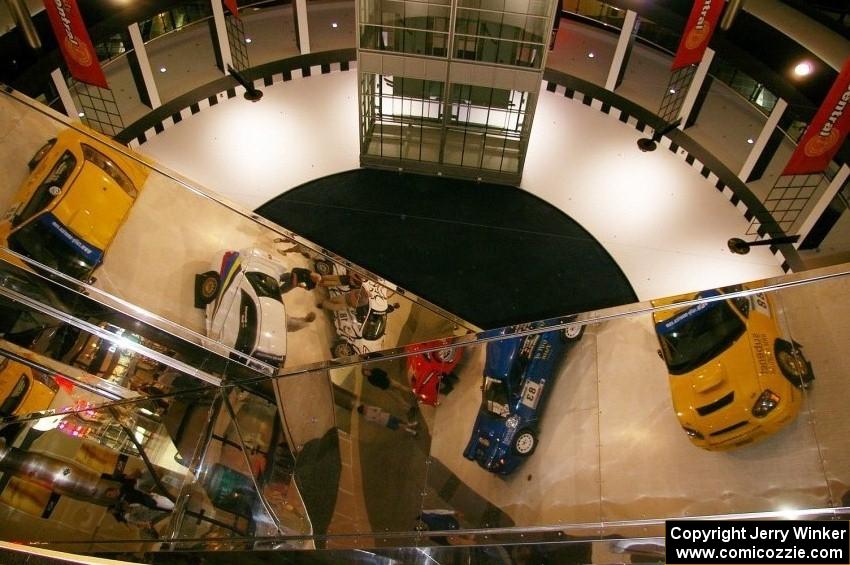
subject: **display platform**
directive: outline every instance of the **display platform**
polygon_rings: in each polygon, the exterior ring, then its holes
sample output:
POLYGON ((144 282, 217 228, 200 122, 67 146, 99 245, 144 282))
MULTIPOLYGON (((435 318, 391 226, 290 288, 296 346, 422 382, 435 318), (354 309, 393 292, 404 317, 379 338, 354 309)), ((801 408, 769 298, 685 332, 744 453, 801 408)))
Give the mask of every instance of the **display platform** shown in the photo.
POLYGON ((291 190, 256 209, 259 214, 403 286, 443 308, 485 329, 636 302, 637 297, 625 275, 603 246, 589 232, 562 211, 530 193, 514 187, 405 173, 361 169, 324 177, 291 190))

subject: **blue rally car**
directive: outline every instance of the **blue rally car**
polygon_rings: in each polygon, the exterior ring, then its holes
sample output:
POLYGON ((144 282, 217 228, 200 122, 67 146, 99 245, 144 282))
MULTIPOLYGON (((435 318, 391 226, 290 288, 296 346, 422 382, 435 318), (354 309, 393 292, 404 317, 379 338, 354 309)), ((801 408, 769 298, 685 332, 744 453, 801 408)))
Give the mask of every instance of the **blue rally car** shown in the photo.
MULTIPOLYGON (((491 472, 506 475, 514 471, 524 459, 532 454, 537 445, 537 431, 545 398, 552 384, 560 361, 568 349, 582 337, 584 326, 574 325, 564 329, 487 343, 484 373, 483 398, 470 440, 464 452, 464 457, 477 462, 483 468, 491 472)), ((534 326, 517 326, 516 331, 524 331, 534 326)))

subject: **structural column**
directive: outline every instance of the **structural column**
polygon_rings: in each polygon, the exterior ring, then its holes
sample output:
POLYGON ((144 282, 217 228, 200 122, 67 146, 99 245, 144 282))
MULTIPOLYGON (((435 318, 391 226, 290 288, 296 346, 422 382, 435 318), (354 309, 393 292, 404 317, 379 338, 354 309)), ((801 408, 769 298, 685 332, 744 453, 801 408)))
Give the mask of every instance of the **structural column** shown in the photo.
POLYGON ((850 167, 844 163, 839 170, 817 202, 803 221, 798 230, 796 230, 800 237, 795 247, 799 248, 811 231, 829 204, 844 185, 850 177, 850 167))
POLYGON ((308 20, 306 0, 293 0, 293 5, 295 13, 296 29, 296 34, 299 51, 302 55, 310 53, 309 30, 308 20))
POLYGON ((621 83, 631 52, 634 41, 637 19, 637 13, 628 9, 626 15, 606 81, 605 88, 613 92, 621 83))
POLYGON ((148 104, 152 109, 159 107, 161 103, 154 77, 143 40, 137 23, 132 23, 128 29, 136 60, 141 77, 148 104))
POLYGON ((741 180, 745 182, 749 182, 749 178, 755 167, 765 150, 778 124, 788 105, 783 99, 778 99, 768 118, 768 119, 759 136, 755 142, 741 170, 738 175, 741 180))
POLYGON ((65 110, 66 115, 76 120, 80 118, 79 111, 76 107, 64 76, 60 68, 58 68, 51 72, 51 78, 58 92, 60 100, 65 110))
POLYGON ((211 4, 213 13, 213 19, 215 30, 216 44, 218 51, 221 67, 225 74, 229 74, 228 68, 232 66, 232 59, 228 37, 223 5, 221 0, 211 0, 211 4))
POLYGON ((679 112, 679 117, 681 121, 678 129, 683 129, 693 124, 699 109, 697 106, 697 101, 701 94, 711 63, 716 52, 710 48, 707 48, 695 72, 690 85, 679 112))

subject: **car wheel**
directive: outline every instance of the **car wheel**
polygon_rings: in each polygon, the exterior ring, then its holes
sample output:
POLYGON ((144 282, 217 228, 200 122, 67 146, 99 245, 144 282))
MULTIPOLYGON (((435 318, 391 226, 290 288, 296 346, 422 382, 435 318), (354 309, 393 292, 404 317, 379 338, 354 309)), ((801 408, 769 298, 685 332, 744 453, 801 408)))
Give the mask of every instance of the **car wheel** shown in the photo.
POLYGON ((333 358, 342 357, 346 357, 354 355, 356 352, 351 344, 347 342, 343 341, 337 341, 331 349, 332 356, 333 358))
POLYGON ((537 444, 537 440, 535 434, 529 429, 525 429, 519 431, 515 437, 513 443, 513 451, 518 455, 525 457, 530 456, 536 448, 537 444))
POLYGON ((804 357, 798 345, 782 340, 777 340, 775 347, 775 354, 778 365, 784 377, 790 381, 795 386, 802 389, 808 387, 814 379, 814 375, 811 369, 811 365, 804 357))
POLYGON ((333 263, 329 261, 323 260, 317 260, 314 264, 314 270, 321 275, 329 275, 333 273, 333 263))
POLYGON ((446 349, 442 349, 431 353, 435 361, 443 363, 453 363, 456 357, 456 353, 455 348, 448 348, 446 349))
POLYGON ((218 294, 219 288, 219 275, 214 271, 210 271, 196 275, 195 296, 195 307, 202 308, 214 300, 218 294))
POLYGON ((56 138, 51 138, 35 153, 28 163, 28 167, 31 171, 35 169, 45 156, 52 148, 56 142, 56 138))
POLYGON ((585 325, 573 324, 564 328, 561 335, 565 343, 577 342, 581 339, 585 330, 585 325))

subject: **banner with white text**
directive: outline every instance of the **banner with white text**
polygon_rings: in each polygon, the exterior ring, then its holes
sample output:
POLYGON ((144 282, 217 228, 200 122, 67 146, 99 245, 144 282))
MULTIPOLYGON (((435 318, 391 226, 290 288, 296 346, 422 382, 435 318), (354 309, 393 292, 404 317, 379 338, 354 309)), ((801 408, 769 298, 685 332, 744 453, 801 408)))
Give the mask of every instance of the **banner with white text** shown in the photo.
POLYGON ((695 0, 694 4, 685 28, 672 65, 671 70, 675 70, 699 63, 702 59, 714 31, 717 26, 724 4, 724 0, 695 0))
POLYGON ((72 76, 82 82, 104 88, 108 88, 107 82, 100 64, 95 50, 87 31, 78 6, 75 0, 43 0, 53 30, 66 63, 72 76))
POLYGON ((808 174, 824 172, 850 131, 850 112, 845 111, 850 100, 850 59, 848 59, 821 106, 800 140, 796 149, 782 173, 784 175, 808 174))

